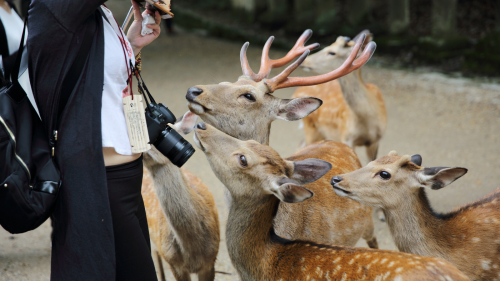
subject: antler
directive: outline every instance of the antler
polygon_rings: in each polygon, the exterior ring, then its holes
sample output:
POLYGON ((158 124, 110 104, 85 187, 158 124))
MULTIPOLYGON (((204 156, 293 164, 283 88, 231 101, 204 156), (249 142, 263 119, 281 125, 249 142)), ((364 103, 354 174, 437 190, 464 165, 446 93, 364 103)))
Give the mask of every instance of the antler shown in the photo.
POLYGON ((366 37, 366 34, 361 34, 347 59, 340 67, 333 71, 325 74, 311 77, 287 77, 299 66, 300 66, 308 55, 310 51, 306 50, 299 59, 298 59, 281 73, 272 79, 266 79, 264 80, 272 92, 279 89, 297 86, 307 86, 320 84, 331 81, 346 75, 364 65, 371 57, 376 49, 376 45, 374 42, 370 42, 365 48, 363 52, 359 58, 355 60, 356 57, 366 37))
POLYGON ((269 50, 273 41, 274 41, 274 36, 271 36, 267 41, 263 49, 261 61, 261 65, 259 73, 255 74, 249 65, 246 54, 249 44, 247 41, 242 48, 240 54, 240 58, 243 74, 250 77, 254 81, 258 82, 267 77, 270 73, 273 68, 277 68, 287 64, 288 63, 298 56, 302 54, 306 51, 309 51, 319 47, 319 43, 312 44, 308 46, 304 46, 305 42, 312 36, 312 30, 308 29, 301 35, 292 49, 288 53, 285 57, 275 60, 271 60, 269 57, 269 50))

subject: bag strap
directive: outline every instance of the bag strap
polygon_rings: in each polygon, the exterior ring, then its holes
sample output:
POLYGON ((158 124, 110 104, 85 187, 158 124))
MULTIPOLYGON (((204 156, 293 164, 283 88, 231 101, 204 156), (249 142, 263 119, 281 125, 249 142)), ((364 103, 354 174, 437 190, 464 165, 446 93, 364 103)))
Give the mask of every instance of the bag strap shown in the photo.
POLYGON ((5 28, 1 20, 0 21, 0 54, 2 57, 9 56, 10 52, 9 54, 8 42, 7 40, 5 28))
POLYGON ((102 9, 102 7, 98 7, 100 8, 98 9, 100 13, 103 18, 104 19, 110 24, 111 24, 109 20, 102 9))
POLYGON ((21 39, 20 44, 14 65, 11 74, 11 79, 13 84, 18 82, 18 78, 20 70, 21 61, 23 54, 24 48, 25 48, 24 44, 27 26, 28 21, 28 17, 26 17, 24 24, 23 31, 21 39))

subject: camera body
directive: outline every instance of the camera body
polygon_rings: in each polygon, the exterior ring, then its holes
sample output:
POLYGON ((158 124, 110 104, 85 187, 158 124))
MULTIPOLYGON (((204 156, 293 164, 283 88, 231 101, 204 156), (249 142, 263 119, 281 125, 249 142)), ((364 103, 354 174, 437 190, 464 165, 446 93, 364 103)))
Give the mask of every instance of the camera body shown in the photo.
POLYGON ((185 140, 179 133, 172 128, 168 126, 169 123, 174 124, 176 120, 175 115, 162 103, 157 104, 152 102, 145 110, 145 114, 150 142, 152 144, 176 166, 180 167, 194 154, 195 150, 190 143, 185 140))

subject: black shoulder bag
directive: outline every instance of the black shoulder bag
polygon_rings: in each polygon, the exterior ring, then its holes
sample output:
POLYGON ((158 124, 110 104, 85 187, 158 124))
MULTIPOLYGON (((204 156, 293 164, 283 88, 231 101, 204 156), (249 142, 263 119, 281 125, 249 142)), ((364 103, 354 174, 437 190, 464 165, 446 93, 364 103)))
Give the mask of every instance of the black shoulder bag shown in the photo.
MULTIPOLYGON (((12 74, 12 84, 0 88, 0 225, 11 233, 22 233, 35 229, 48 219, 52 212, 61 184, 60 172, 52 156, 52 148, 41 120, 19 81, 22 75, 28 75, 28 57, 24 44, 25 32, 23 32, 20 46, 12 74)), ((89 25, 77 56, 63 82, 62 87, 59 113, 60 115, 82 71, 90 50, 94 30, 89 25)))

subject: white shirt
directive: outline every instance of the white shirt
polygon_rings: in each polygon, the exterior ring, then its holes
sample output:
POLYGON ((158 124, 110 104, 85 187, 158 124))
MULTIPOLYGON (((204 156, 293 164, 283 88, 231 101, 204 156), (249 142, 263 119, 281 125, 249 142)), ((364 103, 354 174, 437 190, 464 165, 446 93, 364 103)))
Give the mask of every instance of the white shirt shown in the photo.
POLYGON ((4 27, 8 43, 9 51, 11 55, 18 50, 23 31, 24 23, 15 10, 11 8, 10 14, 2 8, 0 8, 0 18, 4 27))
MULTIPOLYGON (((105 6, 100 6, 109 20, 103 19, 104 29, 104 83, 102 99, 101 120, 102 118, 102 147, 113 147, 118 154, 127 155, 132 155, 131 146, 128 134, 125 116, 122 102, 123 94, 127 87, 127 67, 125 63, 124 53, 120 39, 124 33, 121 32, 111 12, 105 6)), ((123 39, 126 47, 127 59, 127 63, 131 62, 135 66, 135 56, 126 35, 123 39)))
MULTIPOLYGON (((14 9, 10 8, 10 14, 4 9, 0 6, 0 19, 4 27, 8 43, 8 47, 10 55, 11 55, 19 49, 19 46, 22 35, 24 24, 23 20, 19 16, 14 9)), ((0 55, 0 66, 3 70, 3 65, 2 60, 0 55)))

